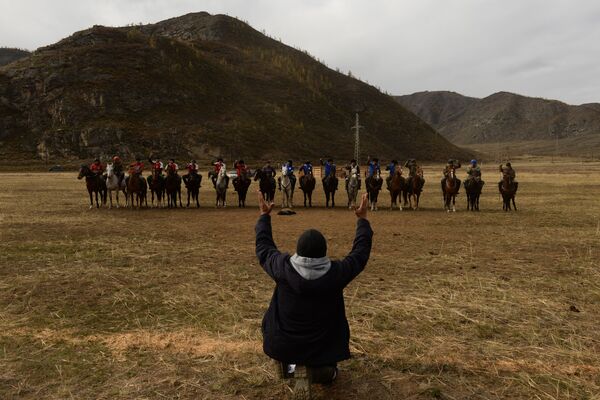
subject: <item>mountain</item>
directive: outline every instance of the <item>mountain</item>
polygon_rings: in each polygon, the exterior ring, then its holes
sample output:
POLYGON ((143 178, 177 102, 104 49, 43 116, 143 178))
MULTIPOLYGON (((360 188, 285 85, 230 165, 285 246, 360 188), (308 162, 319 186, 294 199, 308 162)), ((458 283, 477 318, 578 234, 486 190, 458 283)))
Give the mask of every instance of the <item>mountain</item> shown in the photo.
POLYGON ((25 50, 14 48, 0 47, 0 66, 12 63, 12 62, 26 57, 30 55, 31 53, 25 50))
POLYGON ((573 143, 586 142, 583 138, 594 138, 600 136, 600 104, 586 104, 578 106, 569 105, 559 101, 528 97, 506 92, 499 92, 482 99, 467 97, 451 92, 435 91, 395 97, 398 102, 421 117, 453 143, 465 144, 536 141, 568 139, 573 143))
POLYGON ((115 28, 98 26, 79 32, 52 45, 38 49, 31 56, 0 68, 0 158, 81 159, 118 153, 128 157, 157 151, 165 157, 209 159, 218 155, 258 160, 265 159, 334 157, 344 159, 352 158, 354 144, 351 129, 355 110, 361 110, 361 148, 363 157, 369 154, 385 158, 405 158, 410 156, 433 160, 452 156, 466 158, 469 153, 451 144, 415 115, 372 86, 328 68, 307 53, 294 49, 255 30, 245 23, 229 16, 194 13, 153 24, 115 28))

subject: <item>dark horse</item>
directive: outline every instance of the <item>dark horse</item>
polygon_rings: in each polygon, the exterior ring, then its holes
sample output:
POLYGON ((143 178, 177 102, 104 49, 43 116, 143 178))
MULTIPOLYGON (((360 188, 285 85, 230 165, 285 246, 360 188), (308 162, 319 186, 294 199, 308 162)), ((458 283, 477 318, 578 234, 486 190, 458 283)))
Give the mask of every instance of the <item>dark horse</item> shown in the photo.
POLYGON ((335 206, 335 193, 338 188, 338 179, 335 174, 335 171, 332 171, 329 175, 322 179, 323 188, 325 193, 326 199, 326 208, 329 208, 329 203, 331 198, 331 207, 334 208, 335 206))
POLYGON ((423 188, 425 182, 423 176, 423 170, 418 166, 415 175, 409 178, 406 191, 404 196, 408 195, 410 206, 413 210, 418 210, 419 206, 420 196, 422 192, 423 188))
POLYGON ((511 211, 511 199, 512 201, 512 205, 515 211, 518 211, 515 202, 515 197, 518 187, 518 183, 511 180, 509 176, 504 176, 500 184, 499 189, 503 199, 503 211, 511 211))
POLYGON ((366 186, 370 205, 371 205, 371 211, 377 211, 377 204, 379 191, 381 190, 383 182, 379 171, 378 169, 376 173, 368 177, 365 181, 366 186))
POLYGON ((482 189, 485 183, 481 180, 477 181, 474 179, 466 179, 463 184, 467 197, 467 210, 474 211, 479 211, 479 202, 482 189))
POLYGON ((190 207, 190 196, 193 202, 195 201, 198 209, 200 207, 199 200, 199 192, 201 185, 202 175, 197 173, 190 173, 183 176, 183 181, 186 187, 187 191, 187 203, 186 207, 190 207))
POLYGON ((100 194, 100 201, 102 204, 106 204, 107 196, 107 192, 106 181, 100 176, 91 171, 87 165, 81 165, 77 179, 81 179, 85 177, 86 183, 86 188, 87 188, 90 200, 90 209, 93 208, 93 199, 92 192, 95 195, 96 207, 99 208, 100 202, 99 204, 98 194, 100 194))
POLYGON ((456 211, 455 204, 455 200, 459 190, 461 182, 455 175, 455 168, 452 168, 445 178, 442 182, 442 190, 443 192, 444 206, 448 213, 452 204, 452 211, 455 212, 456 211))
POLYGON ((248 190, 251 183, 251 179, 249 178, 248 174, 244 172, 238 177, 233 180, 233 184, 234 188, 238 195, 238 207, 245 207, 245 203, 247 195, 248 190))
POLYGON ((391 180, 390 187, 391 205, 391 209, 398 208, 402 211, 402 193, 405 193, 407 189, 407 183, 406 179, 402 175, 402 170, 397 167, 391 180), (398 202, 401 204, 398 206, 398 202))
POLYGON ((273 202, 275 197, 276 183, 274 177, 266 175, 261 169, 257 169, 254 175, 254 181, 260 181, 259 184, 260 191, 267 202, 273 202))
POLYGON ((308 200, 308 207, 312 207, 312 194, 315 188, 316 181, 312 173, 301 175, 299 182, 300 184, 300 188, 303 192, 304 196, 304 207, 307 208, 307 198, 308 200))
POLYGON ((178 175, 176 170, 169 168, 167 174, 165 181, 165 189, 166 189, 168 208, 177 208, 177 198, 179 198, 179 207, 182 207, 181 196, 181 186, 182 180, 180 176, 178 175))
POLYGON ((141 173, 130 172, 130 175, 126 179, 127 191, 128 199, 128 203, 132 208, 137 205, 138 208, 144 205, 147 207, 147 189, 148 187, 146 181, 141 177, 141 173), (136 203, 134 203, 134 196, 135 194, 136 203))
POLYGON ((151 203, 154 207, 154 198, 156 194, 157 206, 160 207, 163 205, 163 200, 165 189, 165 180, 159 170, 153 169, 152 171, 152 175, 147 178, 149 188, 150 186, 151 196, 151 203))

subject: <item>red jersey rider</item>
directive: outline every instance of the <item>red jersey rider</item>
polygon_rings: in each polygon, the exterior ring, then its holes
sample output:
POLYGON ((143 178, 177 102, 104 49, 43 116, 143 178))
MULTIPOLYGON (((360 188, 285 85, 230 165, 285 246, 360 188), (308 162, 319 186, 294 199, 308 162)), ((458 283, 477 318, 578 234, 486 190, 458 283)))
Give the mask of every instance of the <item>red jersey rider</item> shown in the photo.
POLYGON ((237 176, 234 180, 234 184, 236 184, 242 176, 247 176, 248 170, 248 168, 243 160, 239 160, 239 161, 236 160, 234 164, 234 168, 236 169, 237 176))
POLYGON ((196 160, 191 160, 190 164, 189 162, 186 167, 190 175, 191 174, 198 174, 198 170, 199 168, 197 162, 196 164, 196 160))
POLYGON ((90 168, 91 172, 98 176, 101 176, 104 171, 105 168, 98 158, 94 160, 94 161, 90 166, 90 168))
POLYGON ((141 174, 143 171, 144 167, 144 163, 142 162, 140 157, 136 157, 136 161, 130 164, 129 167, 129 173, 130 175, 137 174, 141 174))
MULTIPOLYGON (((213 163, 214 167, 215 167, 214 172, 211 179, 212 179, 213 185, 216 189, 216 183, 217 177, 222 168, 225 168, 225 163, 224 163, 222 158, 218 158, 216 162, 213 163)), ((225 179, 226 179, 228 184, 229 178, 230 177, 226 176, 225 175, 225 179)))
POLYGON ((167 173, 171 173, 176 174, 178 170, 178 165, 176 164, 174 159, 170 159, 166 167, 165 166, 165 170, 167 173))

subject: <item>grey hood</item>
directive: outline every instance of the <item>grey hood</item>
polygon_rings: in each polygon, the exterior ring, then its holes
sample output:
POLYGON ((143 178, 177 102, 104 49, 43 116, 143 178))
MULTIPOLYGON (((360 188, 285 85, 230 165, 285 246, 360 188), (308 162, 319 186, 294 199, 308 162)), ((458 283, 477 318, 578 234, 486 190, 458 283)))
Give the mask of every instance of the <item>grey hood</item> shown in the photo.
POLYGON ((290 257, 290 262, 293 268, 306 280, 315 280, 323 276, 329 271, 331 264, 329 257, 313 258, 299 256, 298 254, 295 254, 290 257))

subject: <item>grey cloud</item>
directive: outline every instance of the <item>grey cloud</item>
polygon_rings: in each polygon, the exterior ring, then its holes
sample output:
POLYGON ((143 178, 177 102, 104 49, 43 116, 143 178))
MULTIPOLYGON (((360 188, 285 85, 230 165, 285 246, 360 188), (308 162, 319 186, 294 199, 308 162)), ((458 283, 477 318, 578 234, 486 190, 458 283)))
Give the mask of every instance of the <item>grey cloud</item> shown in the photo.
POLYGON ((56 0, 39 1, 26 0, 0 0, 0 45, 22 47, 32 49, 55 42, 77 30, 84 29, 94 24, 117 25, 153 22, 194 11, 228 14, 246 20, 254 27, 297 47, 307 50, 330 66, 353 73, 391 93, 402 94, 423 90, 452 90, 472 96, 483 97, 500 90, 508 90, 530 95, 559 99, 571 103, 600 101, 600 93, 589 88, 600 88, 600 74, 595 66, 600 57, 600 3, 594 0, 579 0, 575 2, 556 0, 505 1, 499 0, 372 0, 368 2, 361 0, 137 0, 130 1, 56 0))

